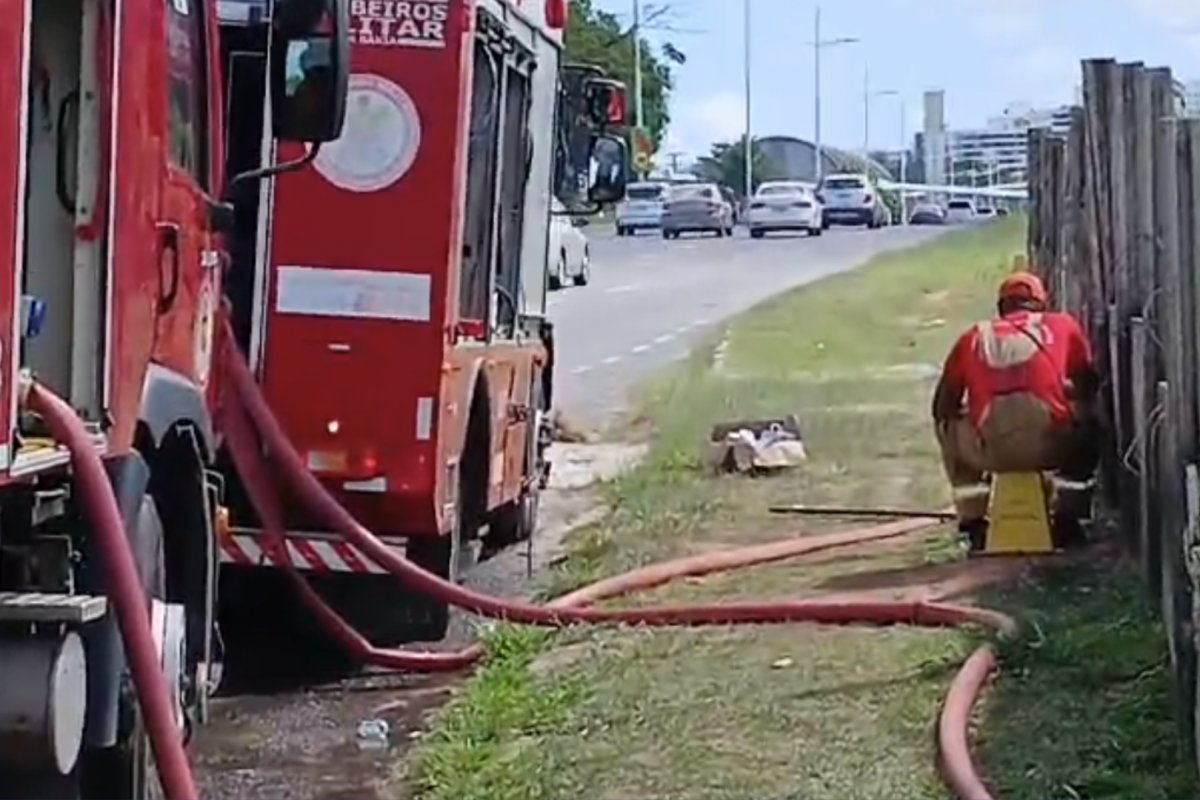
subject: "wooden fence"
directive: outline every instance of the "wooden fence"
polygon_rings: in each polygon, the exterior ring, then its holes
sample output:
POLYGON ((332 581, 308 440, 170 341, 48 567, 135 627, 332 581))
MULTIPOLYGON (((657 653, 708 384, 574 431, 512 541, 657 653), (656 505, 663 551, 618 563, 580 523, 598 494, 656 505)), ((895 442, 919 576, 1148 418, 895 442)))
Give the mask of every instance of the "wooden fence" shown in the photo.
POLYGON ((1077 314, 1086 325, 1105 376, 1104 399, 1111 437, 1102 474, 1105 498, 1116 513, 1129 546, 1143 566, 1147 588, 1160 607, 1168 636, 1183 727, 1195 753, 1197 701, 1197 633, 1200 629, 1200 483, 1196 465, 1200 457, 1200 400, 1197 377, 1200 361, 1200 119, 1184 119, 1170 70, 1092 59, 1083 63, 1083 107, 1075 109, 1069 132, 1062 136, 1038 129, 1030 133, 1030 189, 1029 260, 1041 272, 1059 305, 1077 314))

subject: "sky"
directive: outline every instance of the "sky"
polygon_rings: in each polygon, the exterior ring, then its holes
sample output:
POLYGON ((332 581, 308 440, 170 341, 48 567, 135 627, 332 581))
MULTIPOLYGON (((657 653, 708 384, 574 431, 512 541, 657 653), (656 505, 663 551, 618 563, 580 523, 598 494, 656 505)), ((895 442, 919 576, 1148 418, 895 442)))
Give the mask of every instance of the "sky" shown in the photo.
MULTIPOLYGON (((859 151, 864 141, 864 77, 871 92, 892 91, 898 94, 874 96, 870 104, 870 148, 895 149, 901 142, 901 107, 903 103, 908 142, 921 124, 923 91, 943 88, 949 128, 979 128, 1013 102, 1048 107, 1075 101, 1082 59, 1102 57, 1172 67, 1178 80, 1200 79, 1200 0, 822 0, 821 5, 821 40, 852 36, 860 42, 822 49, 822 142, 859 151)), ((671 100, 672 122, 663 152, 706 153, 711 142, 736 138, 744 131, 744 0, 641 0, 646 37, 656 44, 669 41, 687 54, 687 64, 675 67, 676 83, 671 100)), ((817 0, 751 0, 751 127, 754 135, 793 135, 812 140, 814 132, 814 25, 817 0)), ((631 21, 633 0, 597 0, 597 6, 631 21)))

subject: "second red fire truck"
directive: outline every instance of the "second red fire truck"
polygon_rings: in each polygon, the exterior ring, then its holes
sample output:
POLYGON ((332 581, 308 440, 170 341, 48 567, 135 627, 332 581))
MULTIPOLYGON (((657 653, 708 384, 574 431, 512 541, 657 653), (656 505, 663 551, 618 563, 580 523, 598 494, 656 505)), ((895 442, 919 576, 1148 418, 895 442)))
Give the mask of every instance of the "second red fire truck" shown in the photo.
MULTIPOLYGON (((548 414, 552 397, 553 329, 546 315, 548 244, 552 192, 567 204, 620 197, 624 183, 624 143, 604 132, 623 124, 623 93, 596 71, 562 64, 566 0, 350 0, 351 72, 344 135, 321 149, 309 167, 247 189, 240 199, 228 285, 237 336, 272 409, 313 472, 360 521, 414 561, 444 576, 531 535, 547 470, 548 414)), ((442 638, 448 620, 445 606, 408 593, 374 563, 296 509, 289 521, 288 555, 332 605, 377 645, 442 638)), ((260 89, 265 71, 265 5, 222 1, 223 56, 229 85, 230 169, 240 170, 270 159, 299 159, 305 151, 265 135, 260 89)), ((219 539, 225 632, 235 637, 241 621, 260 642, 264 615, 307 624, 284 578, 265 556, 257 520, 230 469, 227 489, 232 525, 219 539)), ((294 632, 285 625, 269 626, 285 637, 294 632)))

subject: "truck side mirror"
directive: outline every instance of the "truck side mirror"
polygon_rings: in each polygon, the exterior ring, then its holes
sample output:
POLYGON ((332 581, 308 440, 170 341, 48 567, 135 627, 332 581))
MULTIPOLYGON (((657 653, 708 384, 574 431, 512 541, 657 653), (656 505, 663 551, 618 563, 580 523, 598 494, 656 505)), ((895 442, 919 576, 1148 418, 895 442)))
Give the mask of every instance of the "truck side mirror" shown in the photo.
POLYGON ((627 98, 624 84, 618 81, 592 77, 586 79, 584 88, 587 112, 592 123, 600 130, 604 130, 624 126, 627 116, 627 98))
POLYGON ((271 41, 271 87, 273 136, 278 140, 315 143, 329 142, 339 138, 343 127, 349 78, 349 24, 347 0, 277 0, 272 24, 271 41))
POLYGON ((615 202, 624 196, 627 181, 628 163, 626 143, 622 139, 612 136, 604 135, 595 137, 591 146, 590 159, 591 165, 588 198, 592 203, 604 203, 615 202))

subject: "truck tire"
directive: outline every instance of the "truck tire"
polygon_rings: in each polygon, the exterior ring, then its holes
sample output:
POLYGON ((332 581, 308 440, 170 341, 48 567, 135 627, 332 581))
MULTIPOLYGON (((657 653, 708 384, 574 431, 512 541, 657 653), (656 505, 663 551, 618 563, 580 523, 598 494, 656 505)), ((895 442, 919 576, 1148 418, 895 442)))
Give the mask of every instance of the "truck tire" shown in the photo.
MULTIPOLYGON (((129 681, 129 690, 122 699, 120 728, 117 745, 91 754, 87 760, 83 776, 85 796, 90 800, 151 800, 165 797, 158 777, 142 717, 129 681)), ((135 556, 148 601, 155 599, 165 602, 167 596, 163 525, 153 496, 145 494, 139 513, 139 535, 135 543, 135 556)))

